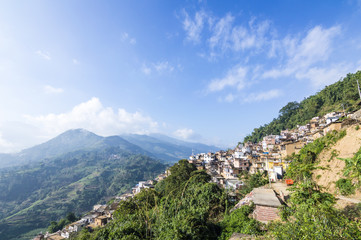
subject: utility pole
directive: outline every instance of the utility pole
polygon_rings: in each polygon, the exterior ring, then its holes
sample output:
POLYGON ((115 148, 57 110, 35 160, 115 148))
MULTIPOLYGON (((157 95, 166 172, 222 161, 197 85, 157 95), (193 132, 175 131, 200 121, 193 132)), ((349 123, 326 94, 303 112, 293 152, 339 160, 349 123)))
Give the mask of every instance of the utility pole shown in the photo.
POLYGON ((343 109, 344 115, 345 113, 345 111, 344 104, 341 104, 341 105, 343 109))
POLYGON ((269 164, 268 157, 266 157, 266 160, 268 172, 267 176, 268 174, 269 185, 270 190, 272 187, 271 183, 270 174, 269 164))
POLYGON ((361 99, 361 93, 359 85, 358 79, 356 79, 358 87, 359 97, 360 95, 360 101, 361 99))

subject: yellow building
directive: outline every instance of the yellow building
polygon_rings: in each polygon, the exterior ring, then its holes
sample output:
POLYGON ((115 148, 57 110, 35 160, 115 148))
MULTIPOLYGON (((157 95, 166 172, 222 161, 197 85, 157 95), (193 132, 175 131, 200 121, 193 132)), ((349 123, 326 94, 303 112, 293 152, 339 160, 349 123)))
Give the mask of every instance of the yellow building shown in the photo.
POLYGON ((282 159, 286 158, 288 156, 292 155, 294 152, 296 155, 305 144, 304 142, 298 141, 299 142, 294 142, 282 143, 280 146, 280 151, 282 159))

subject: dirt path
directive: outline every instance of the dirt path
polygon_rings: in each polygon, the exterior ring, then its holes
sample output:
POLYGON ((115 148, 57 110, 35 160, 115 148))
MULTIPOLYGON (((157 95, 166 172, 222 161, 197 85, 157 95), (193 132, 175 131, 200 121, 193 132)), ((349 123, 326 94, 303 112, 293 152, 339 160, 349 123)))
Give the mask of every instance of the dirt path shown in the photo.
POLYGON ((356 204, 361 202, 360 200, 356 199, 348 198, 341 195, 337 195, 339 196, 336 196, 336 198, 346 201, 350 202, 351 203, 355 203, 356 204))

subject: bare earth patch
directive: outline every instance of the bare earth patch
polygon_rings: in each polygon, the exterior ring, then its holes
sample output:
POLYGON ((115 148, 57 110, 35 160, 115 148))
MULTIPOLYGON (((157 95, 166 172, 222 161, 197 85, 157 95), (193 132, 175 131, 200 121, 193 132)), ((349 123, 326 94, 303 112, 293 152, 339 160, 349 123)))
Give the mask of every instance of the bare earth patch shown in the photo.
MULTIPOLYGON (((336 195, 340 194, 337 192, 335 182, 343 177, 343 169, 345 165, 344 161, 337 159, 340 158, 352 158, 356 152, 360 149, 361 145, 361 130, 355 130, 356 125, 351 125, 346 129, 347 133, 345 137, 340 140, 332 147, 321 152, 318 158, 320 162, 318 166, 326 168, 326 170, 319 169, 314 171, 313 177, 317 184, 324 187, 326 191, 336 195)), ((354 195, 348 196, 348 198, 361 200, 361 192, 359 188, 354 195)), ((338 205, 341 207, 347 205, 347 201, 340 199, 338 205)))

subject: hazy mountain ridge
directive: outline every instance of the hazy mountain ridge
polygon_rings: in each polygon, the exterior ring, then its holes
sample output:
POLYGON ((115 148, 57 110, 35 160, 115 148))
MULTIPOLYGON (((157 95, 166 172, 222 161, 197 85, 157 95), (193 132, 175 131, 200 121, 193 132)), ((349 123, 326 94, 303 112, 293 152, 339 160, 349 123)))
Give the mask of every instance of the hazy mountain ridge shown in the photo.
POLYGON ((150 152, 158 158, 168 161, 177 161, 183 158, 187 158, 192 154, 192 150, 195 153, 214 151, 219 150, 220 148, 203 144, 187 142, 176 139, 163 135, 159 134, 143 135, 131 134, 126 135, 121 135, 121 137, 125 139, 129 142, 134 144, 150 152))
POLYGON ((211 150, 218 150, 218 147, 197 143, 192 143, 179 140, 159 134, 149 135, 151 136, 132 134, 117 136, 102 137, 84 129, 71 129, 46 142, 24 150, 18 153, 12 154, 0 154, 0 168, 15 166, 37 162, 56 157, 66 153, 81 150, 97 150, 112 147, 118 147, 125 151, 127 151, 138 154, 142 154, 156 158, 157 158, 165 162, 175 162, 182 158, 186 158, 193 152, 207 152, 211 150))

